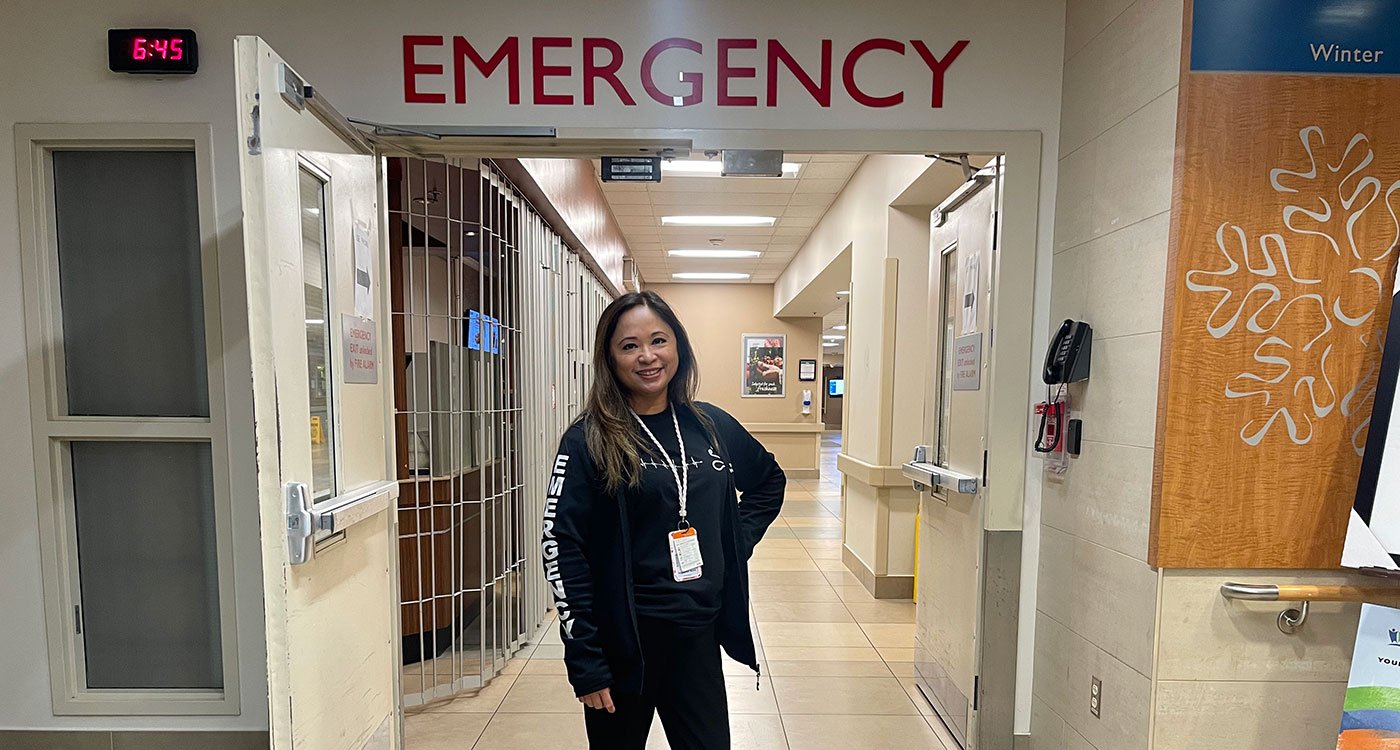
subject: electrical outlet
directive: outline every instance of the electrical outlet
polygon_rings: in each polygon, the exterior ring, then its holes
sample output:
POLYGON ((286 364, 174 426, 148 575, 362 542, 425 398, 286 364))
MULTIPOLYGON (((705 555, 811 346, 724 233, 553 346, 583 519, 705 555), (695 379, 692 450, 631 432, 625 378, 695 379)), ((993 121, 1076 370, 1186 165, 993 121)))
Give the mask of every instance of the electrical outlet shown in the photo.
POLYGON ((1101 715, 1101 708, 1103 695, 1102 686, 1102 681, 1097 676, 1091 676, 1091 686, 1089 706, 1091 715, 1098 719, 1101 715))

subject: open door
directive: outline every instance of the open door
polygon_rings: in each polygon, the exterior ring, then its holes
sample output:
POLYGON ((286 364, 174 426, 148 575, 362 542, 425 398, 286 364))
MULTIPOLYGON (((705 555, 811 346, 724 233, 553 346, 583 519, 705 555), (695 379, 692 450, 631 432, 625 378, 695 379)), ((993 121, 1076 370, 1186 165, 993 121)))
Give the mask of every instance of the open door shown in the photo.
POLYGON ((377 162, 369 145, 260 38, 238 37, 236 45, 249 336, 252 363, 272 747, 281 750, 392 748, 398 746, 393 528, 388 509, 397 494, 388 428, 392 405, 392 376, 384 363, 388 326, 379 220, 377 162))

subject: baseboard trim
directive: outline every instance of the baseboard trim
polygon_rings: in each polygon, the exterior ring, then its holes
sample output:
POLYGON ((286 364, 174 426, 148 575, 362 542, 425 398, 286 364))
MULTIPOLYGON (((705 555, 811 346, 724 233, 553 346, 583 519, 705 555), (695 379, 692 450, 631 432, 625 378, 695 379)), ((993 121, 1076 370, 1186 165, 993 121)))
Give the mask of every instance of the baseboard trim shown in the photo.
POLYGON ((910 575, 880 575, 873 572, 847 545, 842 544, 842 559, 845 566, 860 582, 865 589, 876 599, 912 599, 914 591, 914 577, 910 575))
POLYGON ((40 747, 60 747, 73 750, 149 750, 153 748, 201 748, 205 750, 267 750, 270 745, 269 733, 265 731, 169 731, 108 731, 60 730, 50 731, 28 730, 0 730, 0 750, 17 750, 40 747))

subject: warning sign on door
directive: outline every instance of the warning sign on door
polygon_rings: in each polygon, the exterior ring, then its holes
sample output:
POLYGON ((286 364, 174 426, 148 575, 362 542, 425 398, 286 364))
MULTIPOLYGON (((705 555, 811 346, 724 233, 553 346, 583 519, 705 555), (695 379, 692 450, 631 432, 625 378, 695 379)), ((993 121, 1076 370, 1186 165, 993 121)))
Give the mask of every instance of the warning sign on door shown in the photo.
POLYGON ((378 380, 376 341, 376 329, 373 321, 346 314, 342 318, 342 346, 344 354, 344 382, 348 384, 376 384, 378 380))
POLYGON ((973 391, 980 390, 981 357, 982 334, 976 333, 954 339, 953 364, 954 369, 953 386, 954 391, 973 391))

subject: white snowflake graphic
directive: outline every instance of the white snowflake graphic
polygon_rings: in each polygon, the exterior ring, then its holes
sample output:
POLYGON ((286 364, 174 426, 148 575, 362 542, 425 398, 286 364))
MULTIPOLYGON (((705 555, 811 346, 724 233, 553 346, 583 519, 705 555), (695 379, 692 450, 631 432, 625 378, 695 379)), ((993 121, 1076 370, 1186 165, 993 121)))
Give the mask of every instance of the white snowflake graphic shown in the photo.
POLYGON ((1257 341, 1249 364, 1224 385, 1226 398, 1247 400, 1250 415, 1238 432, 1243 442, 1254 447, 1281 429, 1295 445, 1312 441, 1316 422, 1338 415, 1348 421, 1353 450, 1363 451, 1384 335, 1367 335, 1385 293, 1383 278, 1400 237, 1400 221, 1392 198, 1400 188, 1400 180, 1386 186, 1370 172, 1376 156, 1366 135, 1357 133, 1341 148, 1329 145, 1320 127, 1310 126, 1298 132, 1303 154, 1295 168, 1272 168, 1269 183, 1274 192, 1291 196, 1281 215, 1282 231, 1260 233, 1252 240, 1248 229, 1225 221, 1216 230, 1220 267, 1187 271, 1185 284, 1191 292, 1213 296, 1217 301, 1205 324, 1213 339, 1246 336, 1257 341), (1339 372, 1337 353, 1365 349, 1368 366, 1358 373, 1339 372))

